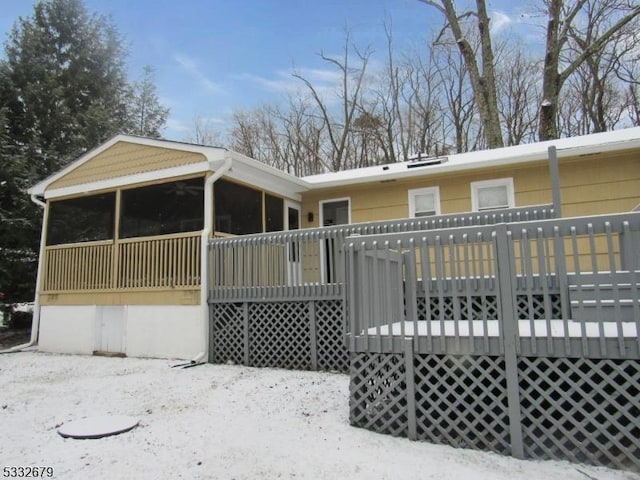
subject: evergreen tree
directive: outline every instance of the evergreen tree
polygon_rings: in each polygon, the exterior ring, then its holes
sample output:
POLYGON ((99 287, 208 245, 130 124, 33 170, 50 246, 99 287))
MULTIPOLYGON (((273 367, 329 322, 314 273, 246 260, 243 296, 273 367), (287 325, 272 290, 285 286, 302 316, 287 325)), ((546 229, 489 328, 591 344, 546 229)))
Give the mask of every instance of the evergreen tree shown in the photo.
POLYGON ((7 116, 10 127, 10 137, 37 166, 38 173, 44 177, 121 130, 126 123, 126 97, 127 85, 124 61, 126 53, 121 45, 121 40, 115 28, 103 17, 89 14, 80 0, 45 0, 35 4, 33 17, 19 19, 8 38, 5 49, 8 80, 7 116))
POLYGON ((156 138, 160 137, 169 113, 169 109, 163 106, 160 102, 156 92, 156 88, 153 78, 153 67, 146 65, 143 70, 143 75, 142 79, 133 83, 129 97, 129 107, 128 116, 130 120, 130 126, 126 132, 136 135, 156 138))
POLYGON ((26 190, 34 178, 25 157, 10 143, 7 130, 6 108, 0 108, 0 178, 0 291, 5 294, 4 302, 9 303, 31 300, 33 295, 38 254, 40 217, 41 213, 26 194, 26 190))
POLYGON ((125 68, 126 52, 116 28, 104 17, 88 13, 81 0, 42 0, 35 4, 32 16, 18 19, 5 43, 5 56, 0 62, 0 291, 6 294, 8 302, 33 300, 42 211, 31 202, 26 190, 31 186, 117 133, 132 131, 132 124, 138 124, 137 110, 130 107, 144 98, 145 112, 159 112, 154 116, 146 113, 141 134, 158 136, 168 112, 159 105, 150 74, 140 85, 128 83, 125 68))

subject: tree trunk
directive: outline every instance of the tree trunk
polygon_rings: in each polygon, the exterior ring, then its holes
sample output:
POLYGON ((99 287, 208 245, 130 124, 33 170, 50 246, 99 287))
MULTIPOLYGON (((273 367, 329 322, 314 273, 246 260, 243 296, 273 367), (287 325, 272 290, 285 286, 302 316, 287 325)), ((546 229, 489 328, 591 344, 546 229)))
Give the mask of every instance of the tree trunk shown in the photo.
POLYGON ((453 0, 441 0, 440 3, 430 0, 421 0, 421 1, 438 9, 444 14, 469 73, 474 96, 475 103, 478 109, 486 143, 488 148, 499 148, 504 146, 498 112, 495 76, 493 65, 494 61, 489 24, 489 19, 487 15, 485 0, 476 0, 477 7, 478 29, 480 35, 482 63, 483 69, 481 75, 474 51, 462 30, 453 0))

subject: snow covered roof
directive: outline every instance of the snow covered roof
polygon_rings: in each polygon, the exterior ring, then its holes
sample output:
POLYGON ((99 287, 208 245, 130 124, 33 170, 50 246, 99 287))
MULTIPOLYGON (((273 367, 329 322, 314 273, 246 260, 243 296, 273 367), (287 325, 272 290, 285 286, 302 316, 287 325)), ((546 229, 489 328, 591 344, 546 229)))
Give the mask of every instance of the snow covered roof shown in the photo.
POLYGON ((449 155, 440 162, 403 162, 302 177, 313 188, 323 188, 428 175, 434 175, 473 169, 514 165, 548 159, 548 149, 551 145, 556 147, 558 158, 616 151, 640 147, 640 127, 535 143, 488 150, 449 155))
POLYGON ((232 168, 227 177, 279 193, 293 199, 300 200, 302 193, 309 190, 431 175, 436 175, 474 169, 515 165, 547 159, 549 146, 555 146, 559 158, 617 151, 640 147, 640 127, 502 148, 449 155, 438 160, 422 158, 417 161, 396 163, 315 175, 299 178, 228 149, 179 142, 126 135, 118 135, 95 149, 90 151, 60 171, 35 185, 29 190, 29 194, 51 198, 159 179, 214 170, 228 158, 232 159, 232 168), (198 153, 202 154, 207 160, 199 163, 163 170, 60 189, 48 189, 49 185, 120 141, 137 144, 198 153))

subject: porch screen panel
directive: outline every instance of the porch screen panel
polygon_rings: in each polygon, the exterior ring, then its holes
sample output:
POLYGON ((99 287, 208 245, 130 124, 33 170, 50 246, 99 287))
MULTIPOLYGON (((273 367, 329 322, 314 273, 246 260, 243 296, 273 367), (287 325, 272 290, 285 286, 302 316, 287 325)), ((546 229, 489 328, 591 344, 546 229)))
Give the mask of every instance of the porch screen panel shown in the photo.
POLYGON ((262 192, 237 184, 224 180, 218 180, 214 186, 215 208, 215 231, 238 235, 257 233, 263 232, 262 218, 262 192))
POLYGON ((56 245, 70 243, 78 243, 113 239, 114 229, 115 193, 106 193, 65 200, 51 201, 49 209, 49 214, 46 245, 56 245))
POLYGON ((120 230, 120 238, 126 238, 150 236, 197 231, 202 229, 204 225, 204 178, 196 178, 126 190, 122 191, 122 201, 120 230))
POLYGON ((266 194, 265 197, 265 211, 266 219, 265 217, 266 231, 268 232, 284 230, 284 203, 283 199, 266 194))

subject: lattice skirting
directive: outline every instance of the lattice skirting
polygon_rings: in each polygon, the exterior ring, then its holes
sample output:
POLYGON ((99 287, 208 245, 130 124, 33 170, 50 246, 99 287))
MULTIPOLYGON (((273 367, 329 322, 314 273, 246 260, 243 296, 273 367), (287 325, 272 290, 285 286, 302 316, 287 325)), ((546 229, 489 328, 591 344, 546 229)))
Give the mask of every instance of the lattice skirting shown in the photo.
POLYGON ((313 301, 222 303, 210 305, 211 346, 210 361, 214 363, 228 363, 243 364, 251 366, 296 369, 314 369, 344 371, 348 371, 348 353, 343 339, 344 331, 342 305, 342 300, 317 300, 313 301))
POLYGON ((381 433, 406 436, 408 431, 408 419, 406 376, 403 356, 398 354, 352 354, 351 361, 350 388, 350 418, 351 424, 381 433))
POLYGON ((209 361, 212 363, 225 363, 244 364, 244 339, 245 335, 244 330, 244 316, 245 318, 244 305, 241 303, 230 303, 226 304, 214 304, 210 305, 210 357, 209 361))
POLYGON ((510 454, 508 405, 504 359, 500 357, 475 356, 414 355, 415 378, 417 438, 437 443, 510 454))
MULTIPOLYGON (((404 355, 396 353, 351 353, 350 420, 353 425, 381 433, 405 436, 437 443, 507 454, 512 452, 507 383, 504 358, 494 356, 414 355, 408 364, 404 355), (413 380, 407 377, 407 369, 413 369, 413 380)), ((520 417, 516 422, 522 432, 522 447, 526 458, 545 459, 561 459, 630 470, 640 471, 640 361, 628 360, 519 357, 517 363, 518 387, 520 417)))
POLYGON ((523 439, 525 455, 534 458, 567 459, 572 461, 611 466, 628 470, 640 471, 640 360, 628 360, 567 358, 523 358, 518 360, 523 439))

